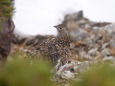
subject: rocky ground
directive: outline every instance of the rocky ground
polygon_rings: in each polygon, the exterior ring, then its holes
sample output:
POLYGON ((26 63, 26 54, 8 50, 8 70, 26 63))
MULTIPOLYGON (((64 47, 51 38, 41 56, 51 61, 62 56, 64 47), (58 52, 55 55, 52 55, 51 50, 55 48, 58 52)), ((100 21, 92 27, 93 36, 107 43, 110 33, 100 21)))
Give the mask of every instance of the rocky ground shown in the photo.
MULTIPOLYGON (((64 82, 62 86, 69 86, 68 81, 74 79, 76 78, 74 77, 79 77, 80 74, 91 65, 95 63, 109 63, 114 64, 115 62, 115 25, 114 23, 106 22, 95 22, 88 19, 83 16, 83 12, 81 11, 71 14, 67 14, 65 17, 63 22, 62 23, 66 24, 71 34, 72 41, 70 45, 71 50, 72 54, 72 57, 68 63, 61 67, 57 70, 56 66, 55 67, 52 71, 54 72, 55 70, 55 75, 51 78, 52 80, 57 82, 58 81, 59 83, 64 82)), ((11 54, 13 54, 17 51, 23 51, 25 47, 29 47, 34 44, 36 44, 46 39, 51 36, 43 36, 39 35, 35 36, 27 37, 20 39, 14 35, 11 54)))

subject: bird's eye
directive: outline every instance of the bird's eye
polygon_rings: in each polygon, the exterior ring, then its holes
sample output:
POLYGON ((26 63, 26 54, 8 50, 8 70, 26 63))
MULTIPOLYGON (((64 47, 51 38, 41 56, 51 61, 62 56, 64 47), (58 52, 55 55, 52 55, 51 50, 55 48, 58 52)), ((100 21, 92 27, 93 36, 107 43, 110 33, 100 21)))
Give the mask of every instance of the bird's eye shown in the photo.
POLYGON ((59 28, 62 29, 62 27, 59 28))

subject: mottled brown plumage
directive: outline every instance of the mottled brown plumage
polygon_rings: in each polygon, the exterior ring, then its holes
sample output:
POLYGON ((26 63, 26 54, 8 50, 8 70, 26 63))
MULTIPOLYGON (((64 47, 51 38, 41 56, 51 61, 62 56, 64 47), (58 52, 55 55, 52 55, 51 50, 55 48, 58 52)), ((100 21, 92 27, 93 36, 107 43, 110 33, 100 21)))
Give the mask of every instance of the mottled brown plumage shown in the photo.
POLYGON ((70 58, 70 34, 68 30, 68 28, 66 28, 66 26, 62 24, 58 24, 60 25, 54 26, 57 30, 58 31, 58 35, 54 37, 50 37, 47 39, 43 41, 38 45, 34 46, 29 49, 29 55, 35 56, 42 55, 46 58, 50 60, 55 63, 57 63, 57 62, 60 58, 61 65, 62 65, 66 63, 68 58, 70 58))

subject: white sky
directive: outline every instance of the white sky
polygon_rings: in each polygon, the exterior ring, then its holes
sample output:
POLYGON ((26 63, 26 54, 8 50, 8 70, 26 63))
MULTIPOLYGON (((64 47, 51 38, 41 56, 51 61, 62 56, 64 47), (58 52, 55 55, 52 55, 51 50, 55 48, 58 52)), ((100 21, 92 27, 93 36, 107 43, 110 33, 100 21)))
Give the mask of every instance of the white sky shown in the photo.
POLYGON ((97 21, 106 21, 115 22, 115 0, 16 0, 15 2, 16 12, 14 16, 15 26, 16 24, 16 29, 17 29, 22 32, 28 34, 32 35, 41 34, 56 34, 56 30, 53 26, 60 23, 60 21, 62 21, 65 14, 68 13, 76 12, 80 10, 83 10, 84 12, 84 16, 90 19, 90 20, 97 21))

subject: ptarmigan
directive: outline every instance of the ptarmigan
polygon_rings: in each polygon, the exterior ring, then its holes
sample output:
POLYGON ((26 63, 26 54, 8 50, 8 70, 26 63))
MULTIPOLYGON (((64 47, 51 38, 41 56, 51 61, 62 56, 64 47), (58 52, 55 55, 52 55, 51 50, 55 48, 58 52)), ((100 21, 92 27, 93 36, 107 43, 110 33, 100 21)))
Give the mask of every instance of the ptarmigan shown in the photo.
POLYGON ((57 30, 58 31, 58 35, 53 37, 50 37, 43 41, 39 44, 31 47, 27 50, 29 50, 29 56, 33 56, 37 57, 38 55, 38 58, 41 54, 45 59, 47 59, 51 61, 56 64, 60 59, 60 65, 64 65, 68 60, 71 56, 70 49, 70 40, 71 42, 70 38, 70 34, 68 30, 64 24, 60 24, 56 26, 54 26, 57 30))

